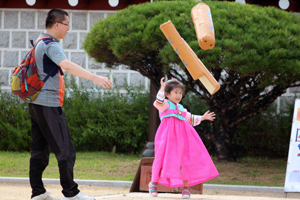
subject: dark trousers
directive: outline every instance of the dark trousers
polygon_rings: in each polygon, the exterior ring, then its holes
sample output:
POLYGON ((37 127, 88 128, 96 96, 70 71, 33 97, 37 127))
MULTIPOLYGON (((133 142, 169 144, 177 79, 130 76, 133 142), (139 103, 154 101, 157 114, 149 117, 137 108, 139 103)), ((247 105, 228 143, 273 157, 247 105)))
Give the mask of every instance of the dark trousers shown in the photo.
POLYGON ((53 151, 58 162, 60 177, 60 182, 63 189, 62 192, 65 197, 73 197, 79 193, 78 186, 73 179, 73 168, 75 163, 76 155, 75 148, 69 133, 68 127, 64 112, 61 107, 47 107, 30 103, 29 104, 29 111, 31 119, 32 144, 31 147, 30 170, 29 172, 30 182, 32 189, 32 194, 31 198, 46 192, 42 180, 42 175, 49 162, 50 148, 53 151))

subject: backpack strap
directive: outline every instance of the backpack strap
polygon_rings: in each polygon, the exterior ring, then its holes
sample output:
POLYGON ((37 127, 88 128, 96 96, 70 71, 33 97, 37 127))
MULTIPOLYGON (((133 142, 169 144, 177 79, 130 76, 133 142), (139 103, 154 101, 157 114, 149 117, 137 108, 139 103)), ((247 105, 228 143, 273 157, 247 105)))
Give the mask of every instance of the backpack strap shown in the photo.
MULTIPOLYGON (((46 39, 50 39, 54 41, 55 42, 56 42, 52 37, 47 36, 43 37, 42 37, 38 39, 34 44, 32 38, 30 41, 31 45, 35 48, 36 46, 41 40, 46 39)), ((43 82, 46 82, 47 80, 54 71, 55 69, 55 68, 54 66, 48 75, 47 73, 47 75, 43 80, 43 82)), ((59 67, 59 70, 61 74, 62 76, 63 74, 63 73, 61 69, 59 67)))
POLYGON ((55 67, 53 67, 51 71, 49 71, 51 72, 47 74, 47 76, 43 79, 43 83, 44 81, 45 83, 50 76, 51 74, 52 76, 53 71, 54 73, 55 67))
POLYGON ((54 41, 55 41, 52 37, 46 36, 44 37, 39 38, 35 43, 34 43, 32 39, 31 38, 30 42, 33 48, 34 47, 35 49, 36 46, 41 40, 46 39, 50 39, 54 41))

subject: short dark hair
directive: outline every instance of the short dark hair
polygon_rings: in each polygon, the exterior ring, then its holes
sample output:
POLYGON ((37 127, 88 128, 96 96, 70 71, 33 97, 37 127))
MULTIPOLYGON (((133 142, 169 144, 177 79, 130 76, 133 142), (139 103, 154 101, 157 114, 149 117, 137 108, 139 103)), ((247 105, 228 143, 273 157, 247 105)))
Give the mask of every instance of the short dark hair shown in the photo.
POLYGON ((168 80, 166 83, 165 89, 165 93, 166 93, 170 94, 173 89, 178 88, 182 88, 180 89, 184 90, 184 85, 180 82, 178 80, 170 79, 172 80, 168 80))
POLYGON ((53 8, 55 9, 52 9, 48 12, 46 20, 46 24, 45 25, 46 29, 49 28, 50 28, 57 22, 61 22, 65 20, 66 16, 68 16, 68 13, 67 12, 63 10, 58 8, 53 8))

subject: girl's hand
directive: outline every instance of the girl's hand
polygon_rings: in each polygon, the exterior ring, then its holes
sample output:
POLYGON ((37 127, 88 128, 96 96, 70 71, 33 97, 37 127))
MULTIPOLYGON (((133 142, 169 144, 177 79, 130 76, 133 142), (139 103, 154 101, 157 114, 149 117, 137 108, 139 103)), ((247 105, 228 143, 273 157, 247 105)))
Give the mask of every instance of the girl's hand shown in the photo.
POLYGON ((209 112, 209 110, 202 116, 201 121, 206 120, 208 120, 213 121, 215 118, 215 113, 213 112, 209 112))
POLYGON ((165 78, 164 77, 160 79, 162 80, 160 82, 161 86, 160 91, 162 91, 162 93, 165 89, 166 82, 165 84, 164 80, 165 78))

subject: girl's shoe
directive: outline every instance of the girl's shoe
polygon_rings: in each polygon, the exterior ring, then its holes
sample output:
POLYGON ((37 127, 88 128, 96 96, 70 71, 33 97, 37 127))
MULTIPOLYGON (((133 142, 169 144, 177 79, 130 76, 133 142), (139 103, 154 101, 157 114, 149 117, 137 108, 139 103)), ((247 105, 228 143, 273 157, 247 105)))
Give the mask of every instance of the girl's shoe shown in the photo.
POLYGON ((182 198, 185 199, 189 199, 191 194, 190 193, 188 189, 183 189, 182 192, 182 198))
POLYGON ((157 184, 150 182, 148 186, 149 186, 149 192, 151 196, 156 197, 158 196, 157 185, 157 184))

